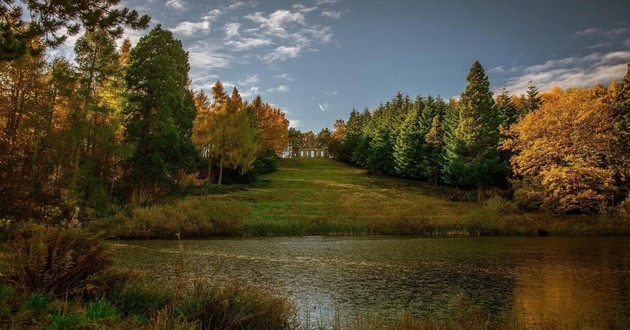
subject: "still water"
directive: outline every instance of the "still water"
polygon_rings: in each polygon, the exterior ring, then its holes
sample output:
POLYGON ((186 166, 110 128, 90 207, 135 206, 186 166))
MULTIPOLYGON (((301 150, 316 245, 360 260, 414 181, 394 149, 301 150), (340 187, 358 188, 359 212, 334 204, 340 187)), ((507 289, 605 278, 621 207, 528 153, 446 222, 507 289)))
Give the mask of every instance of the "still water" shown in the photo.
MULTIPOLYGON (((404 313, 420 317, 451 318, 455 307, 454 298, 463 291, 472 305, 479 306, 491 315, 535 327, 546 324, 600 328, 612 324, 630 327, 630 237, 476 238, 338 237, 305 237, 301 238, 264 238, 189 240, 183 241, 187 271, 198 276, 217 278, 227 277, 240 280, 288 297, 298 306, 301 316, 307 315, 312 320, 330 321, 336 314, 345 317, 374 317, 388 319, 404 313)), ((120 264, 167 278, 175 273, 178 250, 178 241, 124 241, 115 244, 120 264)))

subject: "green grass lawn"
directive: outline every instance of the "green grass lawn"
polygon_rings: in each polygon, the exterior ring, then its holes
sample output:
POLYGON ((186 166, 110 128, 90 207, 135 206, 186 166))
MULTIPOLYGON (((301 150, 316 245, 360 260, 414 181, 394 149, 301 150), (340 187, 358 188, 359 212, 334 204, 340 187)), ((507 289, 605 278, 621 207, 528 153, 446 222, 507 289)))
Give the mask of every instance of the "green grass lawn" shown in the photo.
POLYGON ((223 235, 252 236, 349 235, 427 235, 450 236, 487 235, 609 235, 630 234, 630 222, 626 219, 592 216, 559 217, 541 212, 533 213, 518 212, 514 203, 497 198, 490 199, 486 204, 452 201, 472 193, 445 187, 436 187, 423 182, 366 174, 365 170, 345 165, 330 159, 314 158, 282 159, 280 169, 274 173, 261 178, 268 183, 244 190, 237 190, 221 194, 185 197, 170 204, 139 210, 130 217, 117 216, 96 224, 96 229, 105 229, 114 236, 122 238, 172 238, 179 232, 184 237, 199 237, 223 235))

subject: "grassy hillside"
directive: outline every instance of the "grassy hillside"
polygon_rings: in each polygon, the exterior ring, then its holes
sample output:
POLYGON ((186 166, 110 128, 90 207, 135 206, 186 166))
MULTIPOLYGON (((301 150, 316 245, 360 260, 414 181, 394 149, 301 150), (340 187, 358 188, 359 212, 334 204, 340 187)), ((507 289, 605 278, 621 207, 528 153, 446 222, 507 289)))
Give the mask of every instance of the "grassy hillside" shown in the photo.
POLYGON ((248 236, 401 234, 406 235, 536 235, 540 234, 575 235, 629 234, 630 228, 628 221, 609 217, 557 217, 542 213, 520 213, 512 203, 495 197, 485 205, 472 202, 457 202, 448 200, 467 194, 448 188, 437 188, 425 183, 380 176, 367 175, 364 170, 348 166, 329 159, 297 159, 283 159, 279 171, 263 178, 270 183, 262 187, 216 195, 189 197, 166 206, 158 206, 135 211, 131 217, 117 216, 96 225, 116 236, 130 238, 173 237, 175 233, 182 233, 183 237, 225 235, 248 236))

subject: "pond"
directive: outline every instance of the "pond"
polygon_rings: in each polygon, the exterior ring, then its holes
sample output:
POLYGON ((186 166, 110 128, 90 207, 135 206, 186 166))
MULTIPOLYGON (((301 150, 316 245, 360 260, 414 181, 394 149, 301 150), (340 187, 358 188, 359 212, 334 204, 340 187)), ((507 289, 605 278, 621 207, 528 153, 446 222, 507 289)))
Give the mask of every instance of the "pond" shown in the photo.
MULTIPOLYGON (((237 279, 288 297, 298 306, 301 317, 328 322, 336 315, 346 318, 370 316, 389 320, 404 313, 418 317, 452 318, 456 307, 455 297, 464 293, 470 305, 478 306, 497 319, 514 321, 534 327, 547 324, 600 328, 612 324, 630 326, 630 237, 555 237, 535 238, 491 237, 469 238, 365 237, 297 237, 293 238, 253 238, 190 240, 182 241, 185 253, 186 271, 197 276, 237 279)), ((166 278, 174 276, 179 248, 177 241, 155 241, 123 241, 115 244, 119 262, 123 266, 139 269, 166 278)))

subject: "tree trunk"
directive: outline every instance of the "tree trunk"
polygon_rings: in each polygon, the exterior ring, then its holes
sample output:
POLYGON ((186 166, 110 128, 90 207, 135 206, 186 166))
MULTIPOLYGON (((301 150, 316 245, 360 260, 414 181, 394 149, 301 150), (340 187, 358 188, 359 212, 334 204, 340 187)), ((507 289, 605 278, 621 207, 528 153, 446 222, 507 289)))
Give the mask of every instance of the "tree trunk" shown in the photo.
POLYGON ((486 199, 485 188, 485 184, 481 182, 480 181, 477 185, 477 201, 480 202, 484 202, 486 199))
POLYGON ((223 168, 224 160, 224 155, 222 154, 220 159, 219 168, 219 172, 218 185, 222 185, 223 168))
POLYGON ((209 184, 211 184, 212 178, 212 159, 210 158, 208 158, 208 165, 207 182, 209 184))

